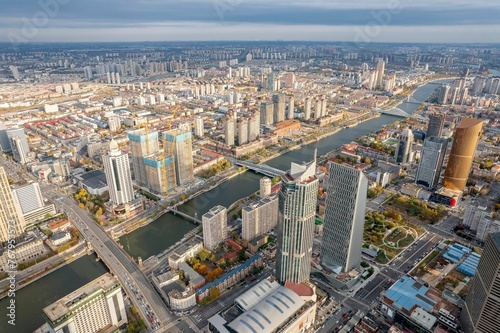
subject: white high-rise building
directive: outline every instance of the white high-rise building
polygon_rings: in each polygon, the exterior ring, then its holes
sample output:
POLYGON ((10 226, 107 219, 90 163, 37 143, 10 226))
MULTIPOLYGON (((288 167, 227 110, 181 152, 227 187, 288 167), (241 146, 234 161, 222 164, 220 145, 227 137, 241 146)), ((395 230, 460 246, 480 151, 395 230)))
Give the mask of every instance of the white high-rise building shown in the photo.
POLYGON ((306 98, 304 104, 304 120, 309 120, 311 117, 311 113, 312 103, 310 98, 306 98))
POLYGON ((49 328, 49 333, 95 333, 112 326, 118 327, 128 322, 123 297, 121 285, 109 272, 105 274, 43 309, 44 316, 49 328))
POLYGON ((260 236, 269 232, 276 227, 278 219, 278 198, 275 194, 264 198, 258 199, 247 204, 242 210, 242 239, 250 242, 260 236))
POLYGON ((240 146, 245 144, 248 143, 248 119, 246 118, 242 118, 238 124, 238 145, 240 146))
POLYGON ((382 87, 383 87, 383 82, 385 71, 385 61, 383 60, 379 60, 377 64, 377 77, 376 86, 377 88, 382 87))
POLYGON ((361 256, 368 181, 362 171, 354 169, 353 167, 332 162, 330 165, 328 178, 326 187, 327 191, 326 207, 321 252, 321 264, 337 273, 346 272, 358 267, 361 261, 361 256))
POLYGON ((4 242, 20 235, 24 230, 25 223, 21 209, 15 202, 10 186, 7 175, 3 167, 0 167, 0 242, 4 242))
POLYGON ((22 138, 18 136, 15 136, 11 138, 11 144, 13 156, 14 160, 22 164, 26 164, 28 161, 27 155, 30 149, 26 150, 25 149, 26 145, 24 145, 22 138))
POLYGON ((109 190, 110 200, 115 205, 120 205, 125 204, 133 200, 134 198, 133 188, 128 155, 120 150, 117 143, 112 138, 110 145, 110 152, 106 155, 102 156, 106 178, 109 190))
POLYGON ((219 205, 212 208, 206 213, 202 216, 203 232, 204 247, 209 250, 213 249, 227 238, 227 209, 224 207, 219 205))
POLYGON ((108 117, 108 123, 109 131, 113 133, 114 132, 118 131, 121 127, 121 120, 119 116, 115 114, 114 114, 108 117))
POLYGON ((203 118, 201 117, 196 117, 195 122, 195 134, 198 138, 202 138, 204 135, 204 125, 203 118))
POLYGON ((272 183, 271 179, 267 178, 268 177, 264 177, 260 179, 260 190, 259 194, 262 199, 271 195, 272 183))
POLYGON ((293 119, 294 117, 295 104, 294 103, 294 98, 293 96, 289 98, 288 110, 287 119, 293 119))
POLYGON ((225 144, 228 146, 234 146, 235 142, 235 124, 233 119, 231 118, 227 118, 225 124, 224 124, 225 144))
POLYGON ((318 184, 318 180, 316 176, 316 157, 312 162, 300 165, 293 163, 291 165, 291 170, 282 176, 282 183, 279 195, 279 215, 277 232, 278 236, 277 252, 276 257, 276 278, 282 285, 286 282, 300 283, 308 280, 310 273, 314 231, 317 199, 318 184))

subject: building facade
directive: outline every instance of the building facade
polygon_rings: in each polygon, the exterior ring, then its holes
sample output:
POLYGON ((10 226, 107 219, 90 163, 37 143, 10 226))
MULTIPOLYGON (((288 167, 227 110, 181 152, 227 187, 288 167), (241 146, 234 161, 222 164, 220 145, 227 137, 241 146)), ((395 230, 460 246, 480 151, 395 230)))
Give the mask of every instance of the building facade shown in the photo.
POLYGON ((321 263, 324 267, 332 270, 337 273, 350 271, 351 269, 356 268, 360 265, 363 239, 363 233, 365 214, 368 180, 362 171, 354 169, 350 166, 336 163, 331 163, 326 188, 327 192, 326 207, 323 231, 323 237, 321 251, 321 263))
POLYGON ((203 229, 203 233, 204 247, 209 250, 213 249, 227 238, 227 209, 224 207, 219 205, 212 208, 206 213, 202 217, 203 229))
POLYGON ((168 156, 173 156, 175 165, 175 170, 177 185, 181 186, 190 182, 193 180, 193 164, 192 141, 192 136, 190 131, 185 129, 181 129, 179 130, 171 131, 165 134, 166 138, 167 149, 168 156))
POLYGON ((413 160, 413 156, 412 147, 414 140, 413 132, 409 129, 405 129, 401 134, 398 140, 395 159, 396 159, 396 163, 404 164, 409 163, 413 160))
POLYGON ((0 167, 0 242, 4 242, 19 236, 23 232, 25 224, 21 209, 15 202, 10 186, 7 175, 3 167, 0 167))
POLYGON ((130 169, 128 154, 123 153, 119 148, 117 143, 113 140, 111 140, 109 153, 102 157, 109 193, 110 199, 114 205, 120 205, 128 203, 134 199, 134 194, 130 169))
POLYGON ((483 124, 482 120, 470 118, 463 118, 460 122, 456 129, 451 150, 450 152, 447 166, 445 170, 443 184, 448 189, 462 192, 466 185, 467 179, 469 175, 480 134, 482 129, 483 124))
POLYGON ((429 121, 428 128, 426 133, 426 137, 428 138, 432 136, 437 137, 441 137, 442 133, 444 127, 445 115, 441 113, 434 113, 429 116, 429 121))
POLYGON ((487 235, 485 244, 470 291, 467 296, 461 316, 462 327, 466 333, 482 333, 497 332, 500 325, 500 232, 487 235))
POLYGON ((242 239, 250 242, 256 238, 269 232, 276 227, 278 219, 278 197, 275 195, 252 201, 242 209, 242 239))
POLYGON ((278 281, 282 284, 286 282, 300 283, 309 280, 313 241, 318 187, 318 180, 315 175, 316 171, 316 159, 308 164, 299 165, 294 163, 291 164, 291 170, 282 177, 282 183, 279 194, 279 200, 278 239, 276 259, 276 276, 278 281))
POLYGON ((145 129, 140 129, 128 133, 129 142, 131 159, 133 170, 134 179, 138 184, 143 186, 147 186, 147 182, 146 167, 144 161, 144 157, 145 157, 158 152, 159 148, 158 141, 158 133, 157 131, 146 133, 145 129))
POLYGON ((432 189, 437 186, 446 152, 448 141, 447 139, 431 136, 424 140, 424 143, 422 148, 420 160, 415 179, 416 183, 424 186, 428 189, 432 189))

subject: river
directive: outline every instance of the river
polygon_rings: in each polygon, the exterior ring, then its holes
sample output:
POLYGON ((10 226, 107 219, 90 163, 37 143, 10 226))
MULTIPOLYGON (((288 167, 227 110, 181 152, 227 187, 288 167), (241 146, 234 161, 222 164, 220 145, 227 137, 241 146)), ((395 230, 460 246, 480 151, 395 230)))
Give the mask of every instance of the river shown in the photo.
MULTIPOLYGON (((16 328, 6 325, 6 320, 0 320, 0 332, 31 332, 43 324, 42 308, 108 271, 101 262, 95 262, 95 256, 85 256, 65 266, 45 277, 20 290, 16 295, 16 328)), ((130 255, 136 257, 140 256, 144 259, 163 251, 181 239, 183 235, 194 228, 194 224, 172 214, 168 213, 163 215, 153 222, 130 233, 121 237, 119 241, 130 255)), ((275 158, 265 163, 271 166, 285 170, 290 168, 290 162, 310 161, 317 147, 319 156, 370 132, 374 131, 401 118, 385 115, 378 118, 371 119, 358 125, 338 132, 317 142, 308 145, 275 158)), ((263 176, 248 171, 227 181, 215 188, 182 205, 179 209, 193 216, 196 212, 198 219, 212 207, 219 204, 227 207, 237 200, 258 191, 259 185, 258 180, 263 176)), ((434 84, 428 84, 419 88, 413 95, 416 100, 423 101, 438 87, 434 84)), ((420 106, 418 104, 403 102, 398 107, 410 114, 420 106)), ((8 299, 4 298, 0 302, 0 308, 6 310, 8 299)))

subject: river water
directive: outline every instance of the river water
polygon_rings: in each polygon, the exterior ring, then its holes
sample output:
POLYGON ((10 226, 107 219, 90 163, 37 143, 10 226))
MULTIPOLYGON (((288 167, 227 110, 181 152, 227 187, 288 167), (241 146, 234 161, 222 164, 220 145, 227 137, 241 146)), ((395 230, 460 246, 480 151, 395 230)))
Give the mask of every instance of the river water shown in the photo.
MULTIPOLYGON (((95 262, 95 256, 85 256, 65 266, 45 277, 20 290, 16 294, 16 326, 12 327, 6 323, 5 317, 8 298, 0 299, 0 332, 31 332, 43 324, 42 309, 48 305, 108 271, 101 262, 95 262)), ((128 234, 121 237, 119 241, 130 255, 144 259, 161 252, 180 240, 187 232, 193 229, 195 225, 177 216, 169 213, 163 215, 153 222, 128 234)), ((267 162, 268 165, 285 170, 289 169, 291 162, 311 161, 316 147, 319 156, 350 142, 359 137, 376 130, 401 118, 385 115, 372 119, 355 126, 338 132, 321 140, 285 154, 267 162)), ((179 207, 181 211, 199 218, 213 206, 220 205, 227 207, 237 200, 247 196, 257 191, 259 187, 259 179, 263 176, 248 171, 235 177, 179 207)), ((418 101, 424 101, 438 85, 428 84, 419 88, 412 96, 418 101)), ((419 107, 418 103, 409 103, 403 102, 398 107, 410 114, 419 107)))

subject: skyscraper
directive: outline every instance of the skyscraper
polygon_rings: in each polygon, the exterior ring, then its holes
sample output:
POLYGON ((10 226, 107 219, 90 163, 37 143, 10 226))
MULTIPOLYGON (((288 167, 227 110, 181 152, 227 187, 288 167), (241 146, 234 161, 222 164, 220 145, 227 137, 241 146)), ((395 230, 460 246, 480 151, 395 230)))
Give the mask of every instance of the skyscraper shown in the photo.
POLYGON ((402 131, 402 132, 398 140, 396 151, 396 162, 403 164, 410 163, 413 159, 412 145, 414 141, 414 137, 412 132, 409 128, 402 131))
POLYGON ((226 118, 226 122, 224 124, 225 144, 228 146, 234 146, 235 144, 235 123, 233 119, 231 118, 226 118))
POLYGON ((15 136, 11 138, 11 144, 13 156, 14 160, 22 164, 26 164, 28 161, 27 154, 29 151, 28 149, 26 152, 25 147, 26 145, 23 144, 23 140, 18 136, 15 136))
POLYGON ((415 178, 416 183, 431 189, 435 188, 438 183, 441 172, 442 166, 446 152, 448 140, 443 138, 434 137, 430 137, 424 140, 420 160, 415 178))
POLYGON ((377 76, 376 87, 378 88, 383 87, 383 82, 385 71, 385 61, 381 59, 380 59, 377 64, 377 76))
POLYGON ((287 119, 293 119, 294 117, 294 113, 295 107, 294 98, 293 96, 289 98, 288 110, 287 119))
POLYGON ((326 207, 321 252, 321 262, 324 267, 332 270, 337 273, 350 271, 353 268, 358 267, 361 261, 361 255, 368 180, 362 171, 354 169, 353 167, 336 163, 331 163, 326 187, 327 193, 326 207))
POLYGON ((240 119, 240 121, 238 124, 238 145, 240 146, 245 144, 248 143, 248 119, 246 118, 242 118, 244 119, 240 119))
POLYGON ((430 137, 432 136, 437 137, 441 137, 444 125, 445 117, 445 115, 441 113, 434 113, 430 115, 429 116, 429 122, 426 137, 430 137))
POLYGON ((112 326, 118 327, 128 322, 123 297, 121 285, 110 273, 107 273, 53 303, 43 309, 43 314, 46 321, 50 327, 50 332, 62 332, 81 333, 100 332, 112 326))
POLYGON ((128 203, 134 199, 134 195, 129 161, 128 154, 124 153, 120 150, 116 141, 112 139, 110 143, 110 150, 107 155, 103 155, 102 158, 111 202, 115 205, 120 205, 128 203))
POLYGON ((227 238, 227 209, 224 207, 219 205, 212 208, 206 213, 202 217, 203 231, 203 235, 204 247, 209 250, 213 249, 227 238))
POLYGON ((128 133, 134 178, 136 182, 140 185, 147 185, 147 179, 146 170, 144 162, 144 157, 157 153, 159 148, 158 141, 158 132, 154 131, 147 134, 144 129, 139 129, 128 133))
POLYGON ((121 126, 121 120, 119 116, 115 114, 114 114, 108 117, 108 123, 109 131, 113 133, 119 130, 121 126))
POLYGON ((478 264, 476 273, 472 282, 471 288, 467 296, 460 318, 464 332, 469 333, 483 333, 498 332, 500 325, 500 233, 493 233, 486 236, 485 246, 478 264))
POLYGON ((267 90, 271 92, 273 92, 279 90, 279 86, 278 88, 276 82, 277 81, 276 74, 272 72, 268 74, 267 79, 267 90))
POLYGON ((273 97, 274 116, 274 120, 276 123, 281 122, 285 120, 285 96, 282 94, 274 94, 273 97))
POLYGON ((192 181, 193 177, 193 165, 192 142, 192 136, 191 131, 187 128, 179 128, 181 129, 170 131, 166 133, 165 132, 167 148, 163 147, 167 152, 167 156, 172 156, 175 164, 175 170, 177 185, 181 186, 192 181))
POLYGON ((311 117, 311 111, 312 103, 310 98, 306 98, 304 104, 304 120, 309 120, 311 117))
POLYGON ((443 85, 439 87, 437 93, 437 100, 438 104, 440 104, 444 105, 447 103, 448 99, 448 95, 450 90, 450 86, 446 85, 443 85))
POLYGON ((300 283, 309 279, 312 251, 315 219, 318 185, 318 180, 315 175, 316 169, 316 158, 311 162, 301 165, 294 163, 291 164, 291 170, 282 176, 282 183, 279 194, 278 241, 276 259, 276 277, 279 282, 283 284, 288 281, 295 283, 300 283))
POLYGON ((272 125, 274 122, 274 107, 273 103, 267 102, 262 102, 260 106, 260 116, 261 124, 268 125, 272 125))
POLYGON ((6 172, 3 167, 0 167, 0 243, 19 236, 23 232, 25 223, 22 215, 21 208, 17 205, 15 203, 6 172))
POLYGON ((278 220, 278 198, 275 194, 264 198, 257 199, 247 204, 242 210, 242 239, 249 241, 251 241, 260 236, 271 231, 277 224, 278 220))
POLYGON ((462 118, 456 129, 451 150, 449 157, 447 166, 445 170, 443 184, 448 189, 458 191, 462 191, 465 187, 471 168, 474 155, 482 128, 483 123, 480 119, 466 118, 462 118))
POLYGON ((17 81, 19 81, 20 77, 20 76, 17 66, 10 66, 9 68, 11 71, 13 78, 17 81))

